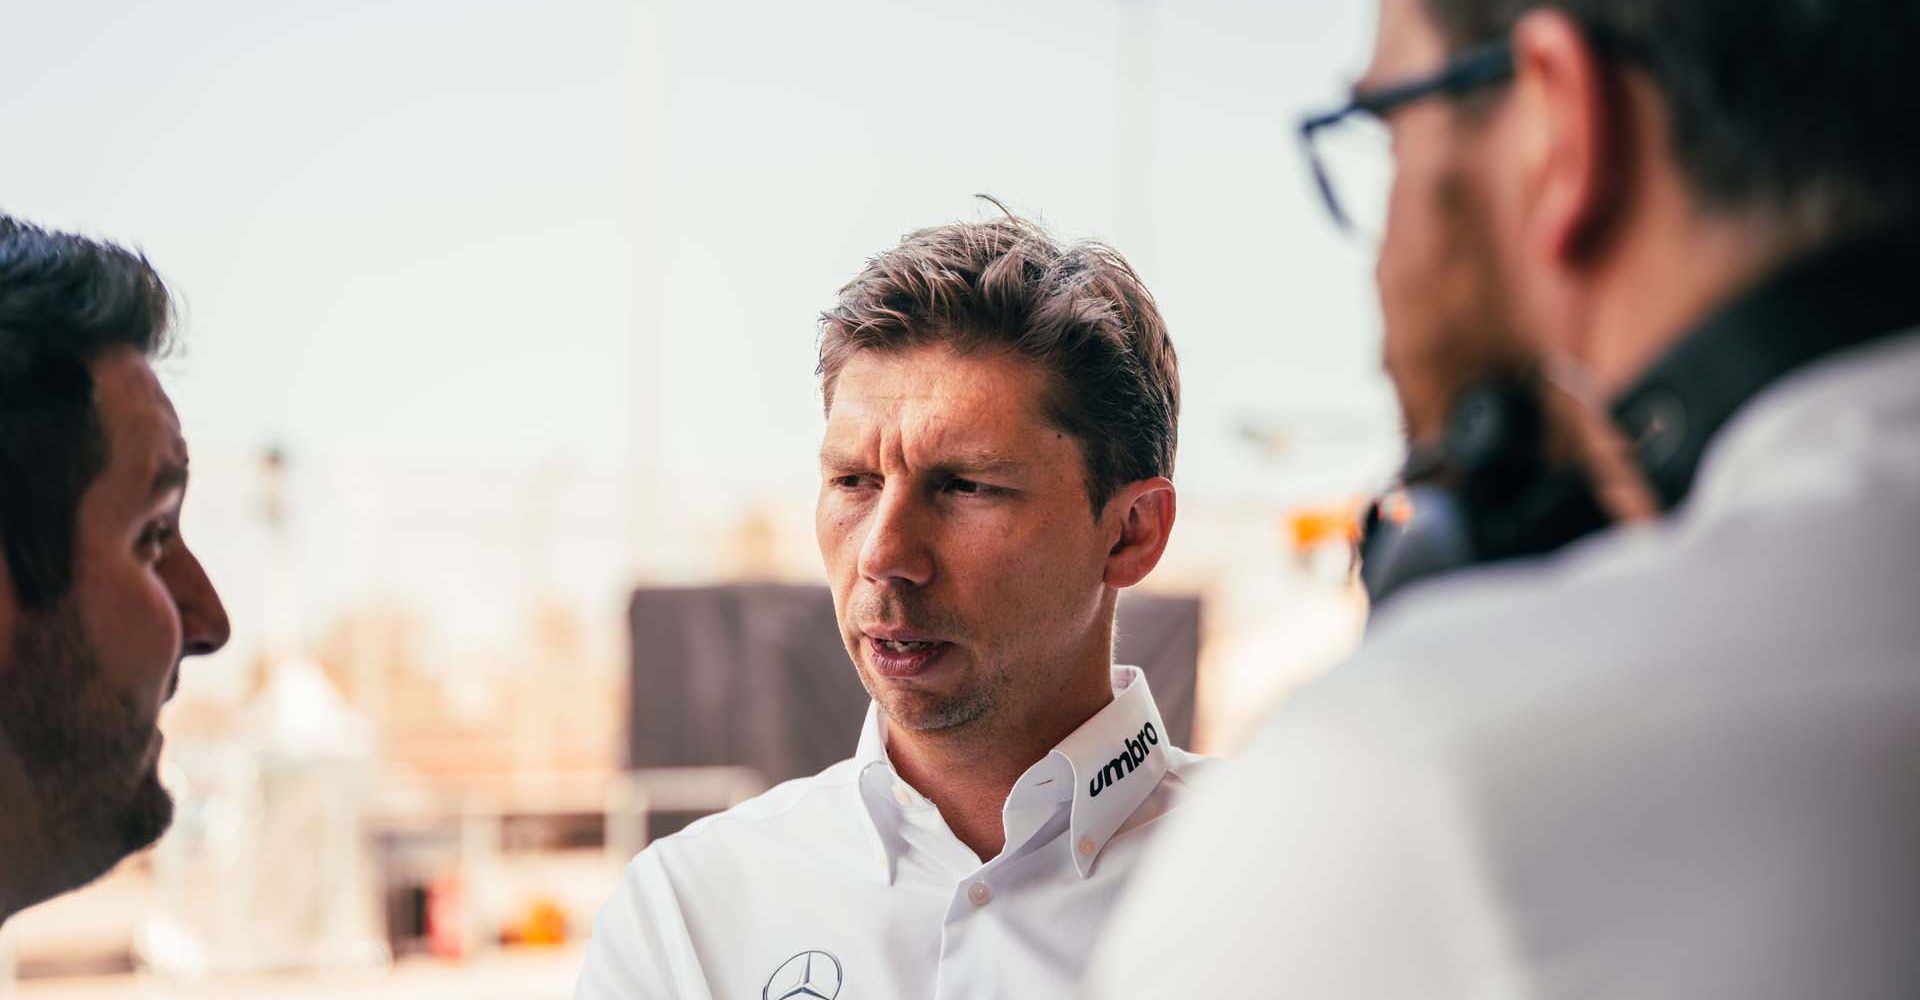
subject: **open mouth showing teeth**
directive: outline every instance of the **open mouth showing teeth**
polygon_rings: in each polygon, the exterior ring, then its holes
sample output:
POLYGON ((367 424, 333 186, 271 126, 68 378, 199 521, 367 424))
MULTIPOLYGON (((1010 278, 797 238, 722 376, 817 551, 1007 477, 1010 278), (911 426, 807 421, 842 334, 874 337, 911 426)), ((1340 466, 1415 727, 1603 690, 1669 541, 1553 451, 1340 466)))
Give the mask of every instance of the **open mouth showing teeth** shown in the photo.
POLYGON ((940 639, 887 639, 870 635, 866 661, 878 676, 894 680, 907 681, 935 669, 937 665, 945 661, 952 644, 940 639))

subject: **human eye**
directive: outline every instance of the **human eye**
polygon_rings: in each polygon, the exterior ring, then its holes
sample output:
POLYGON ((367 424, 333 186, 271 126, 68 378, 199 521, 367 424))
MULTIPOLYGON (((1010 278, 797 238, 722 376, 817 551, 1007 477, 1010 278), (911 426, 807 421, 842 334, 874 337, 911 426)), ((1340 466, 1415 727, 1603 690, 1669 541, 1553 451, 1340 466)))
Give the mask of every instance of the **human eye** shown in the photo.
POLYGON ((178 524, 172 517, 154 519, 143 527, 136 543, 136 547, 141 556, 150 561, 157 561, 165 551, 178 538, 178 524))
POLYGON ((829 486, 835 489, 846 491, 854 491, 873 484, 874 477, 860 473, 837 473, 829 476, 827 481, 829 486))
POLYGON ((962 477, 951 477, 945 481, 943 488, 946 493, 961 496, 976 497, 1004 495, 1007 491, 1001 488, 962 477))

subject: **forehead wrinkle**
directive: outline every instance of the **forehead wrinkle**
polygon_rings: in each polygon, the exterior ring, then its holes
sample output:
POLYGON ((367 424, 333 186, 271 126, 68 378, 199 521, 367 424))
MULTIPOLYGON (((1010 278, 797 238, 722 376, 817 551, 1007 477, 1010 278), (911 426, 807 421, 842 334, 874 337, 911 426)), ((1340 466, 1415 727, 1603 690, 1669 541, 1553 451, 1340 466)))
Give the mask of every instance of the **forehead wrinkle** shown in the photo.
POLYGON ((116 352, 95 362, 96 406, 108 432, 110 444, 122 442, 139 449, 143 471, 157 475, 162 464, 170 463, 184 466, 187 462, 187 447, 177 410, 146 358, 129 350, 116 352))
POLYGON ((1051 386, 1047 375, 1013 361, 1018 377, 955 377, 954 365, 1003 367, 992 358, 961 357, 942 347, 881 358, 862 358, 843 372, 822 450, 823 463, 856 458, 859 465, 874 464, 909 470, 1002 471, 1027 468, 1030 437, 1059 431, 1045 415, 1046 395, 1051 386))
POLYGON ((189 478, 188 448, 179 428, 177 417, 165 395, 158 392, 156 384, 155 395, 141 401, 121 422, 121 433, 113 435, 136 453, 138 472, 143 478, 148 495, 157 498, 172 492, 184 492, 189 478))
POLYGON ((1028 464, 980 439, 979 424, 965 414, 950 414, 938 407, 911 407, 894 419, 875 421, 854 420, 841 423, 841 434, 830 433, 819 454, 823 467, 838 468, 872 463, 910 469, 931 469, 1008 472, 1024 468, 1028 464))
POLYGON ((988 442, 981 441, 978 425, 970 421, 952 418, 944 414, 928 414, 922 416, 917 426, 901 429, 900 442, 907 466, 916 468, 985 470, 1018 468, 1021 463, 996 451, 988 442))

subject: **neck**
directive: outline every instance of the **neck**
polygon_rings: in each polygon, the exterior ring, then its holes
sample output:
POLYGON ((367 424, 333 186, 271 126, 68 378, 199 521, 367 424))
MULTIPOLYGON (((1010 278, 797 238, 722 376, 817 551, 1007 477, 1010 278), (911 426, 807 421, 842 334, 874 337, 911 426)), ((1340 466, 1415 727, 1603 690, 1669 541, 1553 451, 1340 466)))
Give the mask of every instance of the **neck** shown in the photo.
POLYGON ((1702 216, 1692 209, 1687 194, 1676 189, 1658 197, 1668 203, 1642 215, 1649 220, 1624 236, 1610 256, 1610 265, 1596 272, 1588 299, 1587 321, 1573 346, 1607 395, 1616 397, 1719 305, 1753 285, 1784 263, 1791 253, 1791 243, 1773 226, 1747 219, 1702 216))
POLYGON ((38 800, 21 764, 4 732, 0 732, 0 926, 21 910, 55 894, 59 891, 40 885, 49 867, 44 840, 38 828, 38 800))
POLYGON ((1111 627, 1100 630, 1100 641, 1070 666, 1051 673, 1065 679, 1056 690, 1035 692, 1023 713, 1005 712, 950 731, 916 732, 887 726, 887 753, 900 776, 937 806, 954 835, 984 861, 999 855, 1005 849, 1004 805, 1013 787, 1022 775, 1074 731, 1113 701, 1111 682, 1111 627))

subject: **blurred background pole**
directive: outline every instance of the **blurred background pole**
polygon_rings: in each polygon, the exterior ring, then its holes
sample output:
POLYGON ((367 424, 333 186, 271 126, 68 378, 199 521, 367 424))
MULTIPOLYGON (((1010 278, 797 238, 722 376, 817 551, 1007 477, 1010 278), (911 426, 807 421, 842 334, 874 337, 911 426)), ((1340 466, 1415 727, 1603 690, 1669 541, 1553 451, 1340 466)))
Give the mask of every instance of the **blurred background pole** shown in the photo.
POLYGON ((662 288, 667 217, 664 211, 667 53, 664 36, 667 0, 631 0, 626 119, 628 176, 626 216, 629 220, 629 325, 631 330, 628 391, 629 433, 624 465, 628 479, 628 581, 657 578, 665 557, 659 523, 667 508, 660 471, 665 427, 661 401, 662 373, 665 363, 662 288))
POLYGON ((1118 47, 1116 94, 1115 189, 1117 230, 1114 241, 1118 249, 1151 281, 1155 247, 1153 186, 1155 138, 1155 55, 1159 3, 1155 0, 1115 0, 1118 47))

